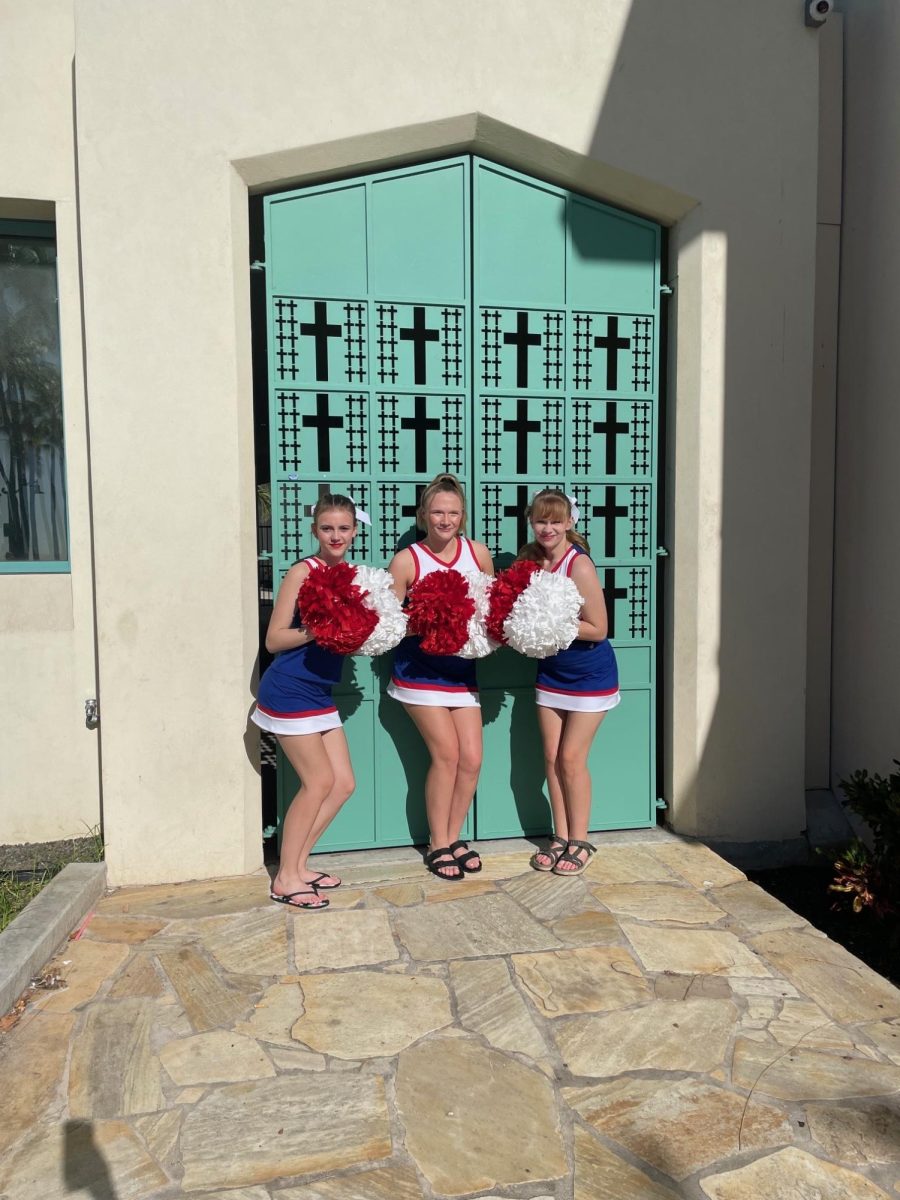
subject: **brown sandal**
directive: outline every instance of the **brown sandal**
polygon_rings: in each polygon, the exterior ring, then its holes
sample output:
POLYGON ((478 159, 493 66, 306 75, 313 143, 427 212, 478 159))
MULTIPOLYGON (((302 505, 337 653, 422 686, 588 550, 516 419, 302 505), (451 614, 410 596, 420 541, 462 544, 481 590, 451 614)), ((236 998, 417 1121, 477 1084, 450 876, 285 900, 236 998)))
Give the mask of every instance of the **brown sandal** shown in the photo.
POLYGON ((557 859, 556 864, 551 868, 554 873, 560 876, 573 876, 582 873, 587 867, 593 855, 596 851, 596 847, 589 842, 569 839, 566 852, 560 854, 557 859), (583 861, 575 854, 567 852, 570 845, 587 852, 586 857, 583 861), (571 870, 559 869, 559 862, 566 862, 575 864, 571 870))
POLYGON ((560 856, 567 848, 569 842, 555 835, 551 835, 548 849, 536 851, 529 860, 531 867, 537 871, 550 872, 555 866, 560 856), (551 860, 549 864, 545 866, 537 861, 539 856, 543 856, 551 860), (554 842, 558 845, 559 849, 554 848, 554 842))

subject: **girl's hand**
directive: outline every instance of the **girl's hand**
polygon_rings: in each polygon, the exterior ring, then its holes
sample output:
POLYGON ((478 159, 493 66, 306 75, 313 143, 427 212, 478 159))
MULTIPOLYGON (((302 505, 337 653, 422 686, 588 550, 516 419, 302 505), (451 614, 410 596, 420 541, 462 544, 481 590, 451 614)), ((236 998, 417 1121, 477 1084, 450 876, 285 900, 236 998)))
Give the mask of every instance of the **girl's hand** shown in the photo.
POLYGON ((578 554, 572 565, 571 576, 584 600, 579 623, 578 640, 598 642, 605 640, 608 635, 608 619, 603 591, 593 561, 585 554, 578 554))
POLYGON ((298 591, 309 573, 310 567, 305 563, 298 563, 289 569, 279 589, 268 626, 265 641, 266 649, 271 653, 298 648, 312 640, 308 631, 303 627, 292 626, 295 617, 298 591))

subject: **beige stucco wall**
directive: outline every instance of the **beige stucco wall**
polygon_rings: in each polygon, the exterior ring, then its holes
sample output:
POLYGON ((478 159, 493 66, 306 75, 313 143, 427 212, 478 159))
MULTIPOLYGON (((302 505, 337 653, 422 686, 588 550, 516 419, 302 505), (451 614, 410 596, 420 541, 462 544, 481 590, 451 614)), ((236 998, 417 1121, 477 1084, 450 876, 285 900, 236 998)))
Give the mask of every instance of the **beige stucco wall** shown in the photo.
POLYGON ((570 152, 545 158, 563 181, 607 179, 599 193, 652 215, 672 214, 673 327, 678 330, 669 383, 669 610, 666 785, 673 823, 685 832, 732 840, 794 836, 803 826, 805 627, 816 173, 817 43, 794 5, 758 0, 752 10, 714 0, 573 0, 486 4, 481 0, 346 1, 218 0, 76 0, 78 116, 104 742, 103 773, 109 866, 115 883, 241 872, 259 863, 259 792, 252 739, 244 741, 257 639, 245 179, 259 186, 346 164, 346 138, 359 138, 361 166, 441 138, 442 120, 481 112, 570 152))
POLYGON ((23 843, 84 835, 99 822, 98 734, 85 728, 84 700, 96 694, 91 578, 89 506, 73 140, 72 67, 74 32, 71 0, 45 0, 39 5, 23 5, 15 0, 0 0, 0 77, 3 81, 3 118, 0 122, 0 216, 56 220, 64 419, 68 485, 71 575, 0 574, 0 678, 3 682, 4 712, 0 728, 0 843, 23 843))
POLYGON ((897 681, 900 676, 900 505, 896 494, 900 454, 900 363, 897 356, 896 282, 900 271, 900 240, 897 236, 897 213, 900 190, 900 94, 897 87, 897 64, 900 60, 900 9, 893 0, 845 3, 845 180, 841 265, 834 617, 833 782, 860 767, 886 774, 894 757, 900 757, 900 704, 897 681))

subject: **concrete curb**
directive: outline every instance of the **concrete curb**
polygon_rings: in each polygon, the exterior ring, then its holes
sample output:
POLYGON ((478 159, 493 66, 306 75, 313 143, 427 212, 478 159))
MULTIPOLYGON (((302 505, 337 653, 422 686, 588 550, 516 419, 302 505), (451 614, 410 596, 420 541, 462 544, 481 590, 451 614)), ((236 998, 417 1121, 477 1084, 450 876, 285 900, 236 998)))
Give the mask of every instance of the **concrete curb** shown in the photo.
POLYGON ((40 892, 0 935, 0 1016, 9 1011, 32 979, 106 890, 106 863, 70 863, 40 892))

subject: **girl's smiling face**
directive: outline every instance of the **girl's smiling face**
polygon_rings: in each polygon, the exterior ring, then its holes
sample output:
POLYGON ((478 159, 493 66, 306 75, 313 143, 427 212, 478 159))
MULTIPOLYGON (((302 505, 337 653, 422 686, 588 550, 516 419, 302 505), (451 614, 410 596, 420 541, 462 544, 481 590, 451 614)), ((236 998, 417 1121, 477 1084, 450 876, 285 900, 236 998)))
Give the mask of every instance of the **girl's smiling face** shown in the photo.
POLYGON ((463 509, 461 499, 455 492, 436 492, 431 501, 426 515, 427 523, 427 534, 440 542, 448 542, 458 534, 463 518, 463 509))
POLYGON ((574 527, 574 521, 571 515, 567 515, 563 506, 559 504, 546 504, 539 507, 537 513, 532 513, 530 521, 536 540, 547 556, 551 557, 567 542, 566 533, 574 527))
POLYGON ((313 527, 313 532, 319 542, 323 556, 330 559, 342 559, 349 548, 357 531, 357 526, 349 511, 342 508, 320 512, 317 522, 313 527))

